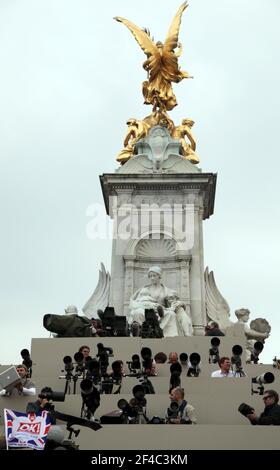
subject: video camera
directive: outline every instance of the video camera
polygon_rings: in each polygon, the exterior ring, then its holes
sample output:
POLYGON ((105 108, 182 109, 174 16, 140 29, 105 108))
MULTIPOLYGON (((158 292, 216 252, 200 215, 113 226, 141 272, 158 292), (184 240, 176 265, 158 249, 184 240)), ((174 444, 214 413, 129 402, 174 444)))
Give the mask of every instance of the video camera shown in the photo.
POLYGON ((133 356, 132 354, 132 359, 131 361, 127 361, 125 362, 129 365, 128 366, 130 373, 135 374, 137 374, 137 370, 139 374, 139 372, 141 368, 140 358, 138 354, 134 354, 133 356))
POLYGON ((30 353, 28 349, 24 349, 20 352, 22 359, 23 359, 22 364, 26 366, 28 370, 28 377, 31 378, 32 376, 32 366, 33 362, 30 356, 30 353))
POLYGON ((74 384, 73 391, 74 395, 76 392, 76 386, 77 380, 85 378, 85 371, 89 362, 91 358, 87 358, 86 361, 81 351, 74 354, 74 363, 71 356, 65 356, 63 359, 64 364, 64 368, 63 373, 65 370, 66 375, 58 377, 61 379, 66 379, 65 388, 64 393, 71 393, 71 388, 70 384, 72 379, 74 384), (73 372, 75 368, 75 372, 73 372))
POLYGON ((280 359, 275 356, 273 359, 273 364, 272 362, 273 368, 275 368, 280 369, 280 359))
POLYGON ((264 393, 264 384, 268 384, 273 383, 275 378, 274 374, 270 372, 266 372, 254 378, 252 378, 252 381, 251 394, 258 393, 259 395, 263 395, 264 393), (254 384, 258 384, 261 386, 257 387, 257 390, 254 390, 253 385, 254 384))
POLYGON ((120 399, 118 402, 118 406, 122 411, 122 417, 123 423, 136 424, 141 424, 149 422, 146 416, 145 409, 147 402, 145 398, 145 388, 141 385, 137 385, 133 387, 132 392, 134 396, 129 403, 124 399, 120 399))
POLYGON ((245 403, 241 403, 238 409, 238 410, 242 415, 246 417, 248 414, 252 414, 255 410, 249 405, 245 403))
POLYGON ((105 346, 101 343, 98 343, 97 346, 98 351, 97 356, 98 359, 99 357, 100 371, 101 375, 105 375, 107 372, 107 368, 109 364, 109 357, 112 357, 113 355, 113 349, 109 347, 103 347, 105 346))
POLYGON ((180 363, 174 363, 170 365, 170 374, 171 374, 170 378, 170 382, 169 391, 170 391, 175 388, 181 386, 181 378, 180 378, 182 371, 182 367, 180 363))
POLYGON ((168 414, 167 423, 169 423, 171 419, 176 419, 178 415, 178 411, 179 407, 178 403, 175 401, 171 401, 171 402, 167 410, 167 416, 168 414))
POLYGON ((102 324, 102 329, 98 333, 99 336, 104 337, 111 337, 115 336, 120 337, 129 336, 128 325, 126 316, 122 316, 116 315, 113 307, 106 307, 105 311, 99 310, 97 312, 102 324))
POLYGON ((143 373, 149 376, 150 375, 154 375, 153 372, 152 367, 153 369, 153 362, 152 353, 151 349, 147 347, 143 347, 141 350, 142 363, 143 369, 143 373))
POLYGON ((251 354, 251 362, 255 363, 253 364, 258 364, 259 359, 259 355, 262 351, 264 347, 263 343, 259 341, 256 341, 254 344, 254 349, 252 353, 251 354))
POLYGON ((145 309, 145 320, 142 325, 141 328, 141 337, 144 338, 161 338, 165 335, 163 335, 163 331, 160 326, 158 317, 156 313, 153 309, 145 309))
POLYGON ((83 379, 80 385, 82 398, 82 402, 81 417, 87 419, 93 419, 95 411, 100 405, 100 394, 99 392, 90 379, 83 379))
POLYGON ((211 340, 211 347, 209 350, 209 364, 214 364, 218 363, 220 358, 219 354, 219 350, 220 340, 218 337, 213 337, 211 340))
POLYGON ((64 402, 65 398, 65 396, 64 392, 57 391, 53 391, 51 388, 47 387, 46 387, 42 389, 40 394, 37 396, 42 399, 46 399, 49 401, 64 402))
POLYGON ((199 363, 200 365, 201 358, 200 354, 195 352, 190 355, 189 360, 190 365, 187 373, 187 377, 198 377, 200 372, 199 363))
MULTIPOLYGON (((53 419, 54 406, 52 402, 54 401, 57 402, 64 402, 65 398, 65 393, 63 392, 58 391, 54 391, 49 387, 44 387, 38 395, 38 399, 39 398, 43 400, 47 400, 47 403, 44 404, 44 410, 51 412, 51 419, 53 419)), ((29 407, 29 412, 32 411, 32 407, 35 406, 34 412, 35 411, 37 406, 36 403, 31 402, 26 406, 29 407)))
POLYGON ((232 354, 233 354, 231 358, 232 369, 234 365, 234 372, 237 376, 240 375, 240 377, 245 375, 243 371, 242 365, 242 361, 241 357, 243 350, 243 348, 239 345, 234 345, 232 348, 232 354))
POLYGON ((181 353, 179 356, 179 360, 182 366, 187 366, 188 360, 188 354, 186 353, 181 353))

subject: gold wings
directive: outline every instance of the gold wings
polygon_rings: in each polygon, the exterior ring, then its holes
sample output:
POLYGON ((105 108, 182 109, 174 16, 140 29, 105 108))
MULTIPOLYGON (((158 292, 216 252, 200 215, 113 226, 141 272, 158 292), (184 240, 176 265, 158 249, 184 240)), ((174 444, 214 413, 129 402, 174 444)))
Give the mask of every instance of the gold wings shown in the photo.
POLYGON ((159 54, 158 48, 157 48, 155 44, 150 37, 145 31, 141 29, 133 23, 126 19, 121 17, 114 17, 115 20, 124 24, 132 33, 138 43, 146 55, 150 56, 155 54, 155 55, 159 54))
POLYGON ((167 35, 164 45, 164 50, 167 51, 172 51, 178 47, 178 39, 181 22, 182 15, 184 11, 188 6, 188 2, 184 2, 178 10, 172 22, 167 35))
MULTIPOLYGON (((119 22, 124 23, 131 32, 142 49, 148 57, 153 56, 158 59, 160 58, 160 53, 158 48, 147 33, 143 30, 131 22, 121 17, 115 17, 114 19, 119 22)), ((167 52, 173 51, 178 45, 178 38, 182 15, 184 11, 188 5, 185 1, 178 10, 173 20, 168 32, 164 45, 164 51, 167 52)))

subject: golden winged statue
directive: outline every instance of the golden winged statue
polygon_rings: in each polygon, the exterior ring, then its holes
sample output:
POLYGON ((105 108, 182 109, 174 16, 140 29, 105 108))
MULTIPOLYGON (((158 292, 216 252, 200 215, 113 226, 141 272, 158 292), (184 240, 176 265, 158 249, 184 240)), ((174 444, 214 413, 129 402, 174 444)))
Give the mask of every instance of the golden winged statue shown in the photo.
POLYGON ((185 1, 178 10, 170 26, 165 42, 154 42, 151 37, 147 29, 143 30, 131 22, 121 17, 113 18, 127 26, 146 55, 148 59, 144 62, 143 67, 148 73, 148 80, 143 82, 143 89, 144 103, 153 105, 153 111, 156 111, 158 107, 161 111, 171 110, 178 104, 172 88, 172 82, 177 83, 186 78, 192 78, 187 72, 181 71, 178 63, 178 59, 182 52, 182 47, 178 40, 180 26, 182 15, 188 5, 185 1))

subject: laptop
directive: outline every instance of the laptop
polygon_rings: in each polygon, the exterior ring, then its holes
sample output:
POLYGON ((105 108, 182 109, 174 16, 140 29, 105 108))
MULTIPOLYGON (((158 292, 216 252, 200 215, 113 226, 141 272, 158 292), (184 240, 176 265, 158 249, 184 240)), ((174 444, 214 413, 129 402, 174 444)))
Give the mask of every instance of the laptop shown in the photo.
POLYGON ((15 366, 12 366, 5 371, 0 374, 0 391, 4 388, 7 392, 12 390, 16 384, 20 383, 21 379, 17 371, 15 366))

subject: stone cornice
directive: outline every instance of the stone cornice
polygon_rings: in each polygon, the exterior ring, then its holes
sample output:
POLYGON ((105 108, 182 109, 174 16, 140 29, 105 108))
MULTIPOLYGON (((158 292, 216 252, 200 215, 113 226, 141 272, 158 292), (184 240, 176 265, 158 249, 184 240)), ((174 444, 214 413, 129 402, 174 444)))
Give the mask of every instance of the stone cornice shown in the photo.
POLYGON ((208 218, 214 213, 214 206, 216 183, 217 174, 213 173, 181 174, 124 174, 108 173, 100 176, 100 180, 106 209, 107 214, 109 214, 109 197, 114 196, 120 192, 132 192, 137 191, 149 193, 151 191, 162 192, 165 194, 173 191, 185 193, 194 191, 203 195, 203 205, 204 209, 203 216, 204 219, 208 218))

